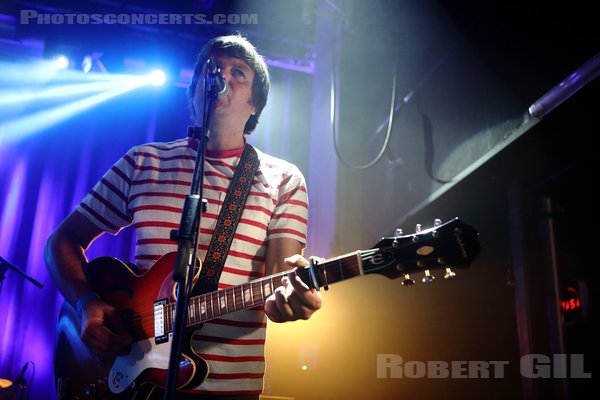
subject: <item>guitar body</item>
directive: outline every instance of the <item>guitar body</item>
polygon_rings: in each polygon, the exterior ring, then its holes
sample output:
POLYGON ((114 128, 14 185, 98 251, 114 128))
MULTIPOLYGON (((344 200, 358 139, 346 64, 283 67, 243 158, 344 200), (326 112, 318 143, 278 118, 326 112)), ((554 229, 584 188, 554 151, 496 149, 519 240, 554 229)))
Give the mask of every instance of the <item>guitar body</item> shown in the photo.
MULTIPOLYGON (((57 392, 60 399, 93 399, 114 398, 124 399, 132 397, 136 389, 149 384, 164 387, 167 381, 171 341, 159 344, 155 344, 153 318, 139 318, 152 312, 155 300, 166 299, 174 301, 173 292, 174 284, 171 278, 172 271, 175 260, 175 253, 169 253, 157 261, 149 271, 142 275, 136 274, 130 266, 114 258, 102 257, 92 260, 88 265, 86 273, 92 284, 95 292, 99 294, 103 300, 115 307, 123 316, 133 340, 132 344, 125 355, 119 355, 116 359, 99 361, 82 340, 80 336, 80 321, 76 312, 67 302, 63 303, 59 316, 55 346, 55 359, 54 368, 57 392)), ((188 389, 196 387, 203 382, 208 374, 208 363, 192 351, 190 342, 192 330, 188 330, 183 345, 178 377, 176 385, 177 389, 188 389)))

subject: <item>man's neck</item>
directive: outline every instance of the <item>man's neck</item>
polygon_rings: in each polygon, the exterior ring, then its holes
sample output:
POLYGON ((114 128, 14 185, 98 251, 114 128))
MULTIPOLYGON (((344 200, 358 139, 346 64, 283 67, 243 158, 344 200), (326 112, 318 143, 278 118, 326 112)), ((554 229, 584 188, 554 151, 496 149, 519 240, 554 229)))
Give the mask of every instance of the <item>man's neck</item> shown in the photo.
POLYGON ((244 140, 243 135, 241 136, 237 135, 233 136, 228 136, 220 134, 215 134, 215 132, 211 130, 209 140, 207 144, 207 150, 221 151, 235 149, 239 148, 244 146, 244 140))
POLYGON ((239 129, 226 128, 219 126, 214 126, 210 128, 209 136, 209 140, 207 144, 207 149, 211 150, 220 151, 229 150, 239 148, 244 146, 244 139, 243 130, 239 129))
POLYGON ((207 144, 207 149, 219 151, 229 150, 239 148, 244 146, 244 140, 243 125, 241 127, 231 123, 227 124, 226 121, 219 121, 216 119, 212 121, 211 126, 209 140, 207 144))

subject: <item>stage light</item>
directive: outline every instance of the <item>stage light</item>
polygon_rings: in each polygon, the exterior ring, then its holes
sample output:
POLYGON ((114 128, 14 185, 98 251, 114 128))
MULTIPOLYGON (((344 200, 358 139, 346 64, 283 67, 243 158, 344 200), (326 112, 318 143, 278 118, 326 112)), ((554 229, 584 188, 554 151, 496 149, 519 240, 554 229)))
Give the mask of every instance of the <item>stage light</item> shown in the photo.
POLYGON ((151 85, 157 86, 161 86, 165 83, 166 79, 166 76, 164 72, 160 70, 153 70, 148 76, 148 80, 151 85))
POLYGON ((84 57, 82 61, 82 69, 84 73, 88 73, 91 70, 93 61, 91 56, 88 55, 84 56, 84 57))
POLYGON ((138 88, 144 85, 143 80, 126 77, 123 79, 118 79, 112 82, 107 82, 106 89, 99 93, 50 108, 47 108, 9 121, 3 125, 0 131, 0 144, 22 138, 41 131, 66 120, 92 107, 138 88))
MULTIPOLYGON (((0 119, 2 123, 0 127, 0 145, 43 131, 101 103, 106 102, 116 97, 145 86, 161 86, 167 81, 167 74, 161 70, 146 71, 139 74, 121 73, 99 73, 89 70, 86 74, 84 65, 82 70, 70 68, 63 69, 70 63, 66 56, 39 63, 0 63, 0 70, 4 71, 0 79, 0 119)), ((95 65, 95 56, 90 56, 91 61, 95 65)))
POLYGON ((66 69, 69 65, 70 64, 69 60, 66 56, 62 55, 61 55, 54 57, 53 64, 54 66, 59 69, 66 69))

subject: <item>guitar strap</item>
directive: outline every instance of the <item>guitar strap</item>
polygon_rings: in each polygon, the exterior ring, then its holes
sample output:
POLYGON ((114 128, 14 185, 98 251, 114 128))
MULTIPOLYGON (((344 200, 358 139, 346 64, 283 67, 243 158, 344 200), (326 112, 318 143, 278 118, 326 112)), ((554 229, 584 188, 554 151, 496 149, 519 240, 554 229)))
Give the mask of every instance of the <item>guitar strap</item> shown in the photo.
POLYGON ((192 290, 192 296, 217 290, 217 286, 240 218, 251 188, 253 180, 259 165, 259 160, 256 150, 247 143, 235 171, 222 206, 198 279, 192 290))

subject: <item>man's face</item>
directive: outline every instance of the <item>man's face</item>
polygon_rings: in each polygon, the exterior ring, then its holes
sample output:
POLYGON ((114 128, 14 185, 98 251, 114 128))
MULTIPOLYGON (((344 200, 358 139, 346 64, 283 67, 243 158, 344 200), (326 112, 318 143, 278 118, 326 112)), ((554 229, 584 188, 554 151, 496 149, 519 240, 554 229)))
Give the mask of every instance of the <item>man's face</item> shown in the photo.
MULTIPOLYGON (((242 129, 250 116, 256 113, 256 109, 252 104, 252 85, 254 77, 254 73, 247 63, 241 59, 222 55, 214 55, 210 58, 215 61, 227 83, 228 91, 224 97, 215 100, 213 107, 213 114, 210 118, 226 120, 229 126, 232 123, 241 124, 242 129)), ((203 78, 205 71, 203 70, 197 84, 193 102, 194 107, 197 117, 198 126, 202 124, 203 102, 204 93, 203 84, 203 78)))

